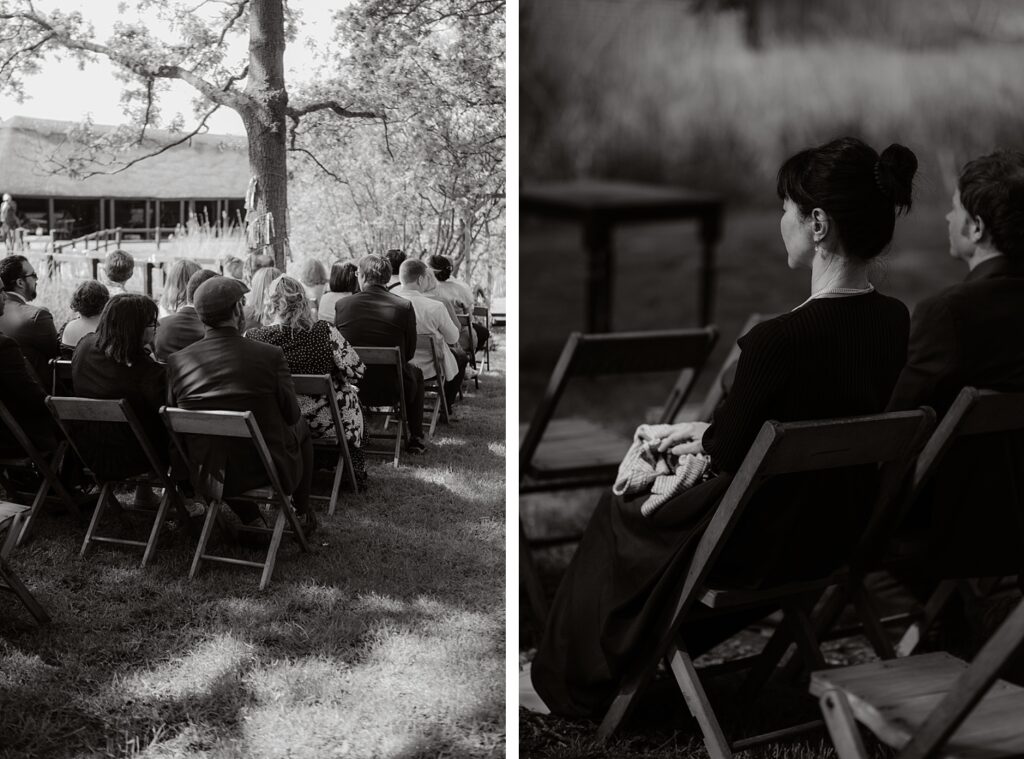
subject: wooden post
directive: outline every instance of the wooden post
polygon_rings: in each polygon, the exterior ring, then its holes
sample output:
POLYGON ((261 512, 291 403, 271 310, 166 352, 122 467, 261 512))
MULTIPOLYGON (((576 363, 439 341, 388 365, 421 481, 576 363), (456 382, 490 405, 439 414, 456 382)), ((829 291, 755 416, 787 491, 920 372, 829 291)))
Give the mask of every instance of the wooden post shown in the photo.
POLYGON ((48 223, 51 240, 55 238, 55 217, 54 200, 51 196, 48 200, 48 223))
POLYGON ((97 232, 105 228, 105 204, 102 198, 98 200, 99 208, 99 212, 97 232))
POLYGON ((153 290, 153 271, 155 264, 147 260, 145 268, 145 292, 148 297, 152 298, 153 290))
POLYGON ((160 202, 158 199, 154 201, 155 205, 155 223, 154 225, 156 229, 156 248, 159 252, 161 244, 161 233, 160 202))
POLYGON ((90 258, 90 262, 92 279, 98 281, 98 271, 99 261, 98 257, 94 256, 90 258))

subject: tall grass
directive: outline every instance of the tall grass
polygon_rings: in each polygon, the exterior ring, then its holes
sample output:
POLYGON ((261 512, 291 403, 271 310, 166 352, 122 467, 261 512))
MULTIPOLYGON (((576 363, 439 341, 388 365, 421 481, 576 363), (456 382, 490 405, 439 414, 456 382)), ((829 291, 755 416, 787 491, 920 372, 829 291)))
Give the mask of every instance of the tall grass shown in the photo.
POLYGON ((1024 47, 981 41, 971 34, 960 45, 930 45, 904 50, 890 40, 832 35, 801 42, 782 40, 758 52, 744 45, 736 14, 695 15, 685 4, 653 1, 623 4, 561 0, 553 3, 532 3, 524 19, 522 160, 524 176, 608 175, 682 183, 718 190, 742 199, 773 197, 774 172, 785 157, 800 148, 843 134, 856 134, 879 148, 897 140, 913 148, 922 161, 921 190, 926 196, 946 195, 954 168, 972 156, 1000 147, 1024 147, 1024 79, 1016 74, 1024 65, 1024 47))

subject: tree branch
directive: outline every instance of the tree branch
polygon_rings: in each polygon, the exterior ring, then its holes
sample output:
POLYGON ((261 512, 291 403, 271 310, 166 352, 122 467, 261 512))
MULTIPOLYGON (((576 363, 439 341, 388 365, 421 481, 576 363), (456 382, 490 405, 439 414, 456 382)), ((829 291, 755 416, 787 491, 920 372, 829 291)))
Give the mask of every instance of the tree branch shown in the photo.
POLYGON ((248 4, 249 0, 241 0, 238 5, 235 14, 227 23, 222 30, 218 42, 218 46, 223 45, 226 36, 235 24, 243 14, 248 4))
POLYGON ((17 50, 6 59, 0 67, 0 73, 6 70, 14 61, 19 56, 28 53, 34 52, 47 42, 57 36, 53 33, 49 33, 33 44, 17 50))
POLYGON ((296 152, 301 153, 307 156, 326 174, 338 182, 346 185, 350 184, 349 181, 343 178, 337 174, 326 168, 312 152, 305 148, 300 147, 290 146, 288 149, 289 152, 296 152))
POLYGON ((144 118, 142 122, 139 135, 135 144, 142 144, 145 134, 146 128, 150 121, 154 97, 154 80, 150 78, 146 80, 146 94, 147 100, 144 118))
POLYGON ((369 111, 354 111, 334 100, 328 100, 315 102, 300 108, 288 107, 286 114, 295 121, 303 116, 317 111, 328 110, 343 118, 362 118, 371 119, 382 118, 381 114, 369 111))

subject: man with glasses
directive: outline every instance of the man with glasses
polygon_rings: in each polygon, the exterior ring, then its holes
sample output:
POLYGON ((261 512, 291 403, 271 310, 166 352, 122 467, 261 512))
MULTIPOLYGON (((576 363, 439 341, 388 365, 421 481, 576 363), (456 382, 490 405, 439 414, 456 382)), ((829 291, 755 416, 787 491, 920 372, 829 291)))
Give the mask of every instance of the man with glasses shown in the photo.
POLYGON ((59 357, 60 347, 52 315, 47 309, 31 305, 37 294, 38 276, 26 256, 13 255, 0 259, 0 282, 6 291, 6 305, 0 320, 0 331, 17 342, 28 363, 35 372, 44 387, 50 387, 52 378, 48 360, 59 357))

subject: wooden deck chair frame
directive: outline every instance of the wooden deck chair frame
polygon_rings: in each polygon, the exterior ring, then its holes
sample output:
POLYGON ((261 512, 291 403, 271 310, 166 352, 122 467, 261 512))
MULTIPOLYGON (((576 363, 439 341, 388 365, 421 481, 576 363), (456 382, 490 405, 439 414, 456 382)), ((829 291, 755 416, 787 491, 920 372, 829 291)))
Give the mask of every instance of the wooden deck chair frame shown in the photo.
MULTIPOLYGON (((387 416, 393 414, 400 419, 400 424, 394 438, 393 467, 399 468, 402 444, 408 435, 407 403, 405 397, 402 370, 405 363, 401 348, 395 347, 352 346, 366 366, 395 366, 397 389, 399 401, 396 408, 395 404, 385 404, 391 411, 386 413, 383 433, 372 433, 368 427, 364 436, 368 439, 386 439, 391 440, 392 436, 387 434, 387 416)), ((391 456, 392 454, 370 448, 363 448, 364 455, 391 456)))
POLYGON ((19 599, 39 625, 50 623, 50 617, 44 608, 32 594, 7 562, 7 558, 14 546, 14 541, 19 533, 22 518, 30 507, 16 504, 0 501, 0 536, 7 532, 7 538, 0 546, 0 590, 9 592, 19 599))
MULTIPOLYGON (((474 318, 484 318, 484 325, 487 330, 489 335, 491 330, 491 319, 489 307, 483 306, 474 306, 472 312, 474 318)), ((490 372, 490 336, 483 347, 484 353, 484 370, 490 372)))
POLYGON ((446 350, 446 347, 439 347, 437 338, 432 335, 419 334, 417 338, 417 350, 428 350, 431 356, 434 369, 434 377, 425 380, 425 392, 430 392, 434 394, 433 408, 429 410, 425 407, 425 416, 429 417, 428 437, 432 438, 439 418, 443 418, 446 424, 449 420, 449 411, 444 390, 445 378, 443 363, 440 354, 440 350, 446 350))
POLYGON ((55 396, 59 395, 58 390, 61 382, 64 382, 66 388, 72 388, 72 361, 67 359, 60 359, 54 358, 49 361, 52 374, 52 382, 51 393, 55 396))
MULTIPOLYGON (((457 313, 457 317, 459 322, 460 334, 462 330, 466 330, 469 338, 470 349, 467 351, 468 365, 478 372, 478 368, 476 358, 476 340, 475 333, 472 327, 472 315, 468 313, 457 313)), ((479 377, 474 375, 473 379, 475 389, 479 389, 479 377)), ((462 396, 461 387, 460 389, 460 397, 462 396)))
MULTIPOLYGON (((328 514, 333 515, 336 509, 339 492, 344 473, 348 473, 350 483, 355 493, 359 492, 358 484, 356 479, 350 451, 345 434, 336 391, 331 375, 306 375, 298 374, 292 376, 296 394, 325 397, 335 431, 335 437, 327 438, 313 438, 314 447, 334 449, 338 455, 329 503, 328 514)), ((318 499, 323 500, 322 496, 313 496, 318 499)))
POLYGON ((190 579, 194 577, 203 560, 261 569, 260 590, 264 590, 269 584, 286 526, 304 552, 310 552, 310 546, 294 511, 291 496, 284 491, 268 448, 252 412, 218 411, 200 411, 163 407, 160 412, 167 426, 174 445, 186 463, 196 494, 207 499, 207 512, 189 574, 190 579), (269 488, 257 488, 231 498, 276 506, 277 514, 273 528, 250 526, 234 528, 243 531, 270 534, 271 538, 265 559, 262 563, 208 553, 207 548, 219 511, 224 504, 205 491, 195 461, 189 457, 183 436, 191 435, 250 440, 254 446, 270 483, 269 488))
POLYGON ((820 698, 821 709, 839 759, 865 759, 869 756, 857 727, 860 721, 881 740, 896 750, 898 759, 929 759, 942 756, 1021 756, 1024 751, 1024 731, 1018 718, 1024 711, 1024 689, 997 679, 1000 672, 1024 641, 1024 604, 1022 600, 1000 626, 969 666, 942 653, 919 655, 892 662, 882 661, 813 674, 810 692, 820 698), (919 724, 914 725, 908 718, 911 711, 921 714, 919 724))
POLYGON ((15 490, 11 483, 1 474, 5 467, 27 469, 34 466, 43 479, 34 497, 29 511, 25 518, 15 543, 19 548, 27 540, 40 515, 51 489, 55 491, 60 499, 75 518, 80 518, 81 514, 77 504, 59 478, 57 473, 68 447, 67 440, 60 441, 49 461, 36 447, 4 403, 0 402, 0 424, 6 426, 25 455, 24 457, 8 457, 0 458, 0 480, 9 493, 15 490))
POLYGON ((110 423, 126 425, 145 456, 150 470, 124 480, 103 480, 92 473, 101 491, 80 550, 80 556, 85 557, 94 543, 142 547, 143 553, 140 566, 145 567, 153 557, 170 507, 175 507, 184 524, 188 525, 188 513, 170 473, 169 465, 161 463, 154 446, 127 400, 123 399, 96 399, 73 397, 49 397, 46 401, 48 408, 74 451, 83 462, 87 461, 73 431, 72 423, 110 423), (112 505, 117 506, 113 490, 118 482, 163 487, 163 493, 155 511, 147 510, 154 516, 147 540, 143 541, 99 535, 98 530, 102 517, 112 505))
MULTIPOLYGON (((712 613, 744 607, 772 607, 783 612, 783 622, 790 638, 779 636, 770 641, 762 654, 773 666, 793 641, 798 653, 812 669, 825 666, 807 611, 808 602, 816 600, 841 572, 813 581, 749 591, 731 591, 709 587, 708 580, 718 558, 751 497, 773 476, 873 464, 891 465, 880 489, 876 509, 886 509, 898 492, 898 488, 935 422, 931 409, 809 422, 780 423, 769 421, 763 425, 696 547, 694 557, 672 606, 671 622, 663 631, 659 644, 648 652, 621 682, 620 687, 598 730, 599 737, 608 738, 621 725, 663 656, 702 732, 711 759, 725 759, 740 750, 819 727, 820 722, 806 723, 735 741, 727 739, 704 690, 699 673, 682 640, 681 629, 693 612, 712 613)), ((756 661, 750 675, 756 675, 761 667, 756 661)))

